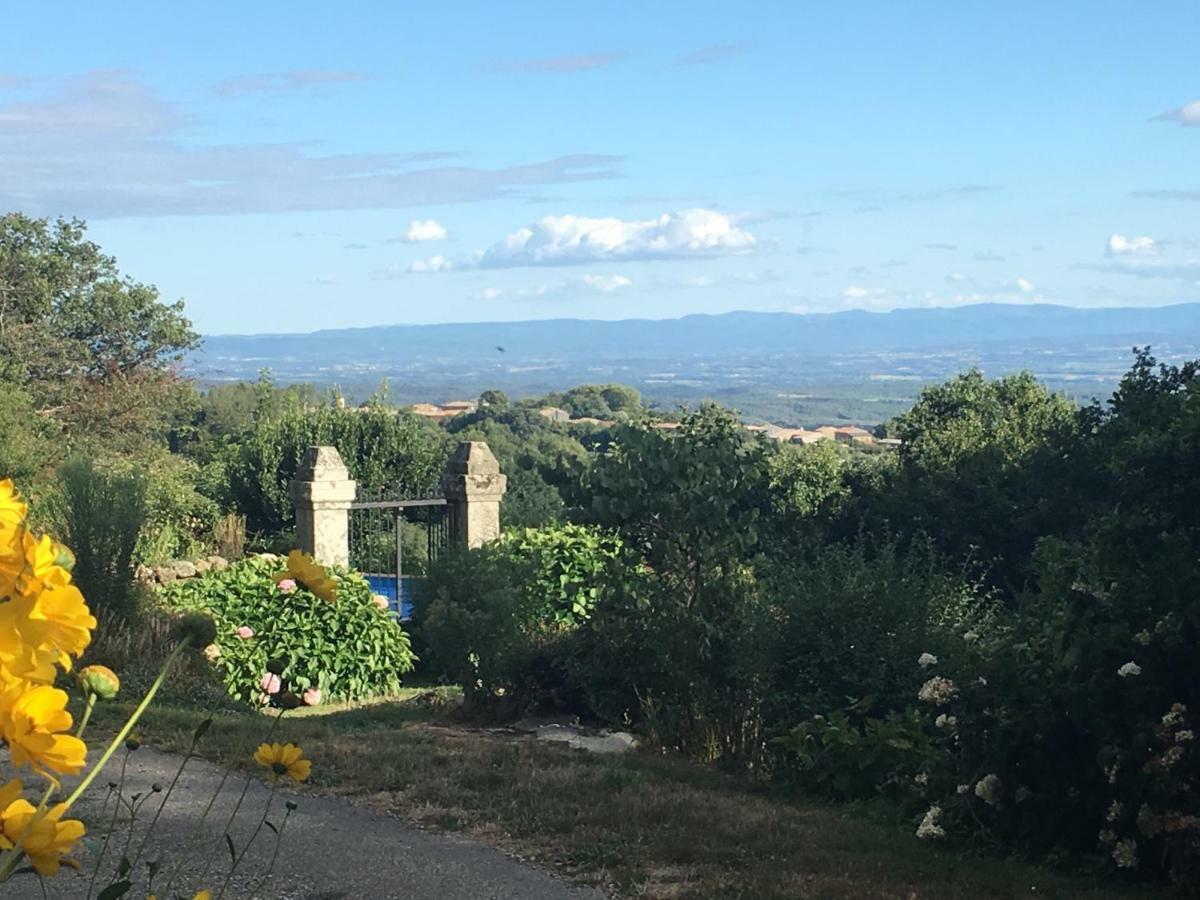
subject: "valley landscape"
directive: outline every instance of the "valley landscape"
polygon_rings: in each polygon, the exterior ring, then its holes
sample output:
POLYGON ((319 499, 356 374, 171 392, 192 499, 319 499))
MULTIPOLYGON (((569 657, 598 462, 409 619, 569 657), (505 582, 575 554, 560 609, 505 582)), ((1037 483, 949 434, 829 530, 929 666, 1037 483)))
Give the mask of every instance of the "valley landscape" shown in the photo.
POLYGON ((799 428, 836 420, 877 425, 914 404, 921 388, 976 366, 992 378, 1027 369, 1049 387, 1083 404, 1107 397, 1130 364, 1133 346, 1148 347, 1165 363, 1200 356, 1200 303, 1160 307, 1098 309, 1057 306, 983 304, 963 307, 821 314, 738 312, 671 319, 606 321, 569 319, 440 325, 398 325, 274 335, 212 335, 188 358, 188 369, 204 384, 251 380, 268 368, 277 382, 339 388, 352 403, 367 400, 386 378, 390 400, 402 404, 478 397, 483 390, 500 389, 515 397, 540 396, 584 383, 622 383, 638 389, 651 407, 666 411, 710 400, 739 411, 746 419, 799 428))

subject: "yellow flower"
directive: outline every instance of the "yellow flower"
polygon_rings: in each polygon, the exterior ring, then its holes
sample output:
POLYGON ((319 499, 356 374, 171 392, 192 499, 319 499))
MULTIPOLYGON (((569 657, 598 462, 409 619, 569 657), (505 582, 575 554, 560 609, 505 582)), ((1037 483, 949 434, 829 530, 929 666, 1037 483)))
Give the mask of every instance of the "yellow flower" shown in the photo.
POLYGON ((0 732, 9 747, 13 765, 19 767, 28 765, 43 774, 49 774, 47 770, 73 775, 83 769, 87 748, 83 741, 64 732, 71 728, 72 718, 65 708, 68 700, 67 692, 48 686, 40 685, 26 690, 19 687, 10 688, 0 696, 0 732))
POLYGON ((199 892, 194 896, 193 900, 212 900, 212 892, 208 889, 204 889, 199 892))
MULTIPOLYGON (((83 823, 77 820, 60 820, 68 808, 65 802, 40 812, 25 799, 19 797, 9 802, 1 814, 3 835, 0 844, 5 849, 12 849, 18 841, 39 875, 51 877, 57 874, 62 862, 75 866, 74 861, 62 859, 85 833, 83 823)), ((12 781, 0 791, 0 799, 8 797, 12 781)), ((17 780, 16 785, 19 793, 21 783, 17 780)))
POLYGON ((303 758, 302 749, 298 746, 288 743, 282 745, 278 743, 269 744, 263 743, 254 754, 254 760, 264 767, 271 770, 275 778, 286 775, 296 781, 304 781, 309 777, 311 770, 311 762, 303 758))
POLYGON ((58 662, 66 668, 70 668, 69 655, 78 656, 90 643, 92 630, 96 627, 97 621, 90 611, 80 591, 73 585, 67 584, 60 587, 53 587, 40 593, 29 614, 28 639, 30 643, 55 650, 61 655, 58 662))
POLYGON ((27 505, 21 501, 10 479, 2 479, 0 483, 0 598, 11 594, 25 566, 24 541, 24 522, 27 512, 27 505))
POLYGON ((37 538, 26 532, 23 538, 23 549, 26 568, 17 585, 18 593, 29 596, 37 595, 44 590, 63 587, 71 583, 71 573, 61 564, 71 557, 66 548, 47 535, 37 538))
POLYGON ((298 550, 293 550, 288 554, 286 571, 276 574, 273 579, 276 584, 290 578, 301 584, 314 595, 328 602, 336 602, 337 590, 336 582, 324 567, 314 561, 312 557, 298 550))

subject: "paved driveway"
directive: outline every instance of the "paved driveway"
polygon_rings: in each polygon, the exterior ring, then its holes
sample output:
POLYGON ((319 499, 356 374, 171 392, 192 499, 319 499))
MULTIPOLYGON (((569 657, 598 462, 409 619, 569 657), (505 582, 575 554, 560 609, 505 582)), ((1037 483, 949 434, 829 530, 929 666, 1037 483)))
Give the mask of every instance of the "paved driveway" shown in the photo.
MULTIPOLYGON (((491 848, 459 837, 417 831, 396 819, 334 799, 295 794, 277 791, 270 820, 281 822, 284 800, 292 799, 300 806, 288 822, 279 859, 268 884, 258 885, 274 847, 274 834, 264 828, 225 893, 227 899, 276 898, 283 900, 340 900, 344 898, 398 898, 421 900, 603 900, 599 891, 570 885, 546 873, 526 867, 491 848)), ((145 861, 161 856, 168 874, 221 777, 221 770, 208 762, 190 760, 138 867, 144 873, 145 861)), ((219 837, 245 780, 231 775, 206 823, 207 832, 200 844, 205 854, 216 848, 217 854, 203 885, 213 888, 214 898, 229 866, 229 855, 219 837)), ((125 794, 148 791, 154 782, 169 785, 180 757, 143 748, 130 756, 125 794)), ((51 898, 84 898, 100 841, 90 836, 77 856, 83 870, 77 874, 65 868, 56 879, 46 882, 51 898)), ((234 844, 240 848, 257 825, 269 792, 266 784, 254 780, 233 828, 234 844)), ((102 830, 97 820, 108 780, 119 774, 119 752, 72 814, 84 820, 95 834, 102 830)), ((42 895, 32 876, 19 876, 0 888, 2 898, 36 898, 42 895)), ((178 878, 170 893, 191 899, 205 861, 199 857, 186 865, 187 878, 178 878)), ((138 813, 139 829, 132 843, 131 856, 141 839, 141 829, 153 817, 158 797, 152 797, 138 813)), ((125 831, 118 827, 104 868, 114 864, 124 846, 125 831)), ((134 891, 126 896, 142 900, 145 893, 134 891)), ((165 877, 156 881, 161 900, 165 877)))

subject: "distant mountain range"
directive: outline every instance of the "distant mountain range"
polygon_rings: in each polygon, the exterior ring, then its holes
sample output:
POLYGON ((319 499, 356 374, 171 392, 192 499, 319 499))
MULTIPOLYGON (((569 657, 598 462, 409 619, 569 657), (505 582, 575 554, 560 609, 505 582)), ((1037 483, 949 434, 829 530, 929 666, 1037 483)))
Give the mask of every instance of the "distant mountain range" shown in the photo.
POLYGON ((200 368, 218 368, 230 360, 312 357, 373 361, 415 357, 472 359, 502 352, 524 359, 559 358, 618 360, 665 357, 722 359, 749 355, 813 353, 822 355, 874 351, 990 347, 999 342, 1090 342, 1101 338, 1106 345, 1118 338, 1130 344, 1170 342, 1185 338, 1190 345, 1200 336, 1200 302, 1152 308, 1079 308, 1051 305, 982 304, 949 308, 903 309, 880 313, 859 310, 825 314, 737 312, 659 320, 631 319, 613 321, 554 319, 511 322, 422 325, 395 325, 327 330, 291 335, 220 335, 208 337, 194 364, 200 368))
POLYGON ((621 382, 638 388, 664 406, 712 398, 785 424, 835 420, 878 421, 910 404, 921 384, 941 380, 976 364, 991 376, 1028 368, 1049 384, 1083 400, 1106 394, 1129 366, 1131 347, 1149 345, 1164 362, 1200 356, 1200 302, 1152 308, 1075 308, 1051 305, 980 304, 962 307, 808 314, 737 312, 662 320, 599 321, 572 319, 334 329, 305 334, 211 335, 188 362, 194 374, 208 384, 252 377, 269 367, 278 381, 337 384, 350 399, 363 399, 388 378, 391 397, 400 402, 435 401, 477 396, 483 389, 499 388, 521 396, 539 395, 588 382, 621 382))

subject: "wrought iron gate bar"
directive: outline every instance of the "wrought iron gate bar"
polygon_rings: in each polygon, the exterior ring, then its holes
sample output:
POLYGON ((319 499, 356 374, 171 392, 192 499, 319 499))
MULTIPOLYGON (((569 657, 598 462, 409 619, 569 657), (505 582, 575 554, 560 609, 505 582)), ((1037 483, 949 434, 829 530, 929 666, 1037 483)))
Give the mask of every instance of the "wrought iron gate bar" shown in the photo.
POLYGON ((392 500, 360 501, 352 502, 349 509, 371 509, 390 508, 394 509, 415 507, 446 506, 448 501, 444 498, 430 498, 432 499, 408 500, 410 499, 392 500))

